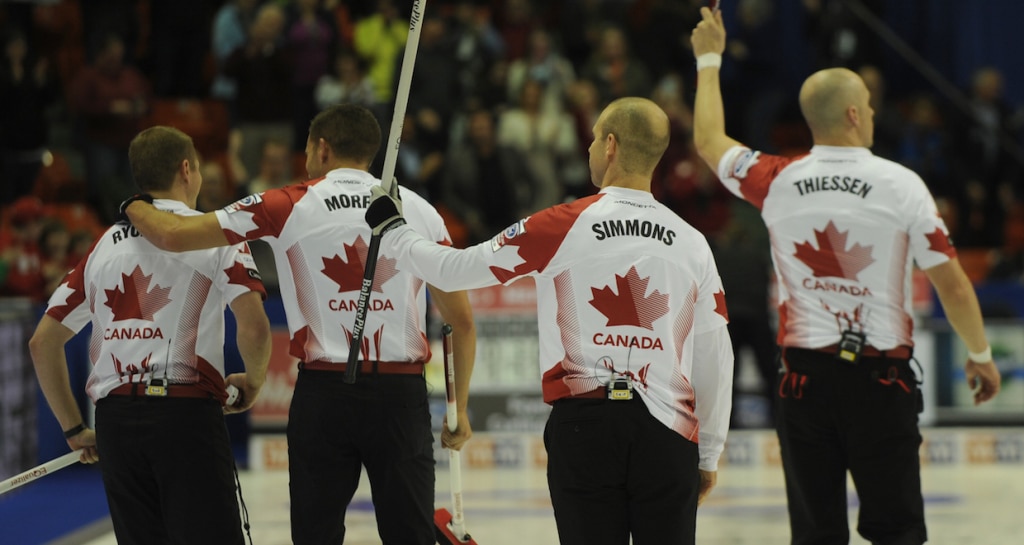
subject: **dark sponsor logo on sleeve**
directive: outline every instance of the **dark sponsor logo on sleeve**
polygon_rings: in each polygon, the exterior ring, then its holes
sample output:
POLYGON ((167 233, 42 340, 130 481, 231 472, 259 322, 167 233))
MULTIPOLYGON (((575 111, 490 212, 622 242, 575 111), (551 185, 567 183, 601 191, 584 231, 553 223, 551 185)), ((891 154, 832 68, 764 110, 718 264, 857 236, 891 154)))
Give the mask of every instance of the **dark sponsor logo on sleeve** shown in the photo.
POLYGON ((222 209, 227 213, 233 213, 237 211, 262 202, 262 193, 258 193, 253 195, 249 195, 235 202, 230 204, 222 209))
POLYGON ((491 243, 492 252, 496 252, 501 248, 507 244, 510 240, 526 232, 526 222, 529 218, 525 218, 511 225, 503 231, 492 238, 491 243))

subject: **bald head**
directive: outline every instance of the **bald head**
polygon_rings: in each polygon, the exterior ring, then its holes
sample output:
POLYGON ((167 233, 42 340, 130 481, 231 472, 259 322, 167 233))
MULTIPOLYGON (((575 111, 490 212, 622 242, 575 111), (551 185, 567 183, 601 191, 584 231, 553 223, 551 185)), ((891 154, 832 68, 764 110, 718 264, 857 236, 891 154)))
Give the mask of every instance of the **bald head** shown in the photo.
POLYGON ((631 97, 614 100, 604 111, 598 120, 598 137, 606 138, 608 134, 614 134, 620 151, 617 159, 622 170, 628 174, 650 174, 654 170, 668 146, 670 129, 668 117, 658 105, 648 99, 631 97))
POLYGON ((840 139, 858 127, 852 124, 849 113, 851 107, 857 108, 860 117, 870 122, 870 112, 865 110, 869 96, 868 90, 859 75, 852 71, 844 68, 832 68, 819 71, 811 75, 804 83, 800 91, 799 100, 802 113, 816 141, 840 139))

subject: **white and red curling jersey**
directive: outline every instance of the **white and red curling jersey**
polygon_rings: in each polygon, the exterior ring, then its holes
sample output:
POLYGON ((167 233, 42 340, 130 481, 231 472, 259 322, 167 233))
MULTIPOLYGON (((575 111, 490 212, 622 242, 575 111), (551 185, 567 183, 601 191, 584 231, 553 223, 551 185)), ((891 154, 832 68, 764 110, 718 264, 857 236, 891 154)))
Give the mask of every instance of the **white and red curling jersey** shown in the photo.
MULTIPOLYGON (((166 377, 169 383, 197 385, 223 401, 226 397, 224 379, 224 309, 239 296, 254 290, 265 297, 265 291, 251 254, 245 245, 177 253, 164 252, 151 244, 129 225, 115 224, 99 238, 86 256, 66 277, 50 298, 46 313, 76 333, 91 321, 92 328, 88 352, 93 368, 87 382, 87 392, 94 402, 122 384, 166 377)), ((153 203, 159 209, 185 216, 201 214, 178 201, 159 199, 153 203)))
MULTIPOLYGON (((358 296, 361 285, 371 232, 363 217, 370 200, 370 188, 381 183, 368 172, 352 169, 334 169, 321 178, 248 196, 215 213, 229 242, 262 239, 273 249, 291 339, 290 353, 302 362, 347 362, 358 296)), ((425 330, 426 300, 424 283, 387 256, 379 255, 365 325, 360 359, 366 361, 425 362, 431 357, 425 330)), ((439 243, 450 244, 450 238, 441 217, 431 205, 412 191, 404 188, 401 193, 408 222, 423 236, 439 243)))
POLYGON ((710 248, 702 235, 645 191, 611 187, 594 196, 546 209, 514 224, 491 240, 461 251, 429 243, 406 226, 384 235, 380 254, 398 259, 398 264, 443 290, 476 288, 509 283, 523 276, 534 276, 537 290, 543 399, 548 402, 604 388, 614 374, 629 374, 639 395, 656 419, 688 439, 699 443, 701 469, 714 470, 723 447, 730 415, 733 360, 728 334, 724 292, 710 248))
POLYGON ((779 283, 779 345, 792 347, 821 348, 839 343, 841 332, 848 330, 865 333, 867 344, 880 350, 912 345, 911 270, 914 261, 924 270, 947 261, 956 255, 948 236, 948 231, 924 182, 912 171, 896 163, 874 156, 867 148, 823 146, 814 146, 808 154, 791 158, 768 155, 739 146, 729 149, 718 164, 718 175, 729 190, 758 207, 770 234, 773 260, 779 283))

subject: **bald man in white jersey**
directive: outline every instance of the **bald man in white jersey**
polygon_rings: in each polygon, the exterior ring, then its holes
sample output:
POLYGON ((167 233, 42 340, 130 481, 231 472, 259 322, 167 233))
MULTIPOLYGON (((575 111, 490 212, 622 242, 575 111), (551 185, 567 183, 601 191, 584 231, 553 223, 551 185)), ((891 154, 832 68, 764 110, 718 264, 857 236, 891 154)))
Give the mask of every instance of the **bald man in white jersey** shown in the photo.
MULTIPOLYGON (((115 535, 119 545, 182 543, 201 545, 243 545, 244 539, 236 495, 233 459, 222 409, 227 397, 225 381, 239 389, 241 398, 223 412, 237 412, 252 407, 264 383, 270 352, 269 323, 261 302, 266 293, 246 244, 174 255, 157 249, 127 224, 117 223, 100 236, 83 259, 53 293, 29 346, 42 389, 72 448, 83 448, 82 461, 93 462, 102 457, 101 470, 115 535), (86 428, 69 385, 64 346, 76 332, 92 323, 89 355, 92 366, 86 389, 95 406, 96 431, 86 428), (224 307, 229 304, 238 326, 236 342, 247 372, 224 376, 224 307)), ((131 142, 128 153, 136 185, 152 194, 154 205, 169 215, 193 218, 202 180, 196 151, 190 137, 171 127, 156 126, 141 132, 131 142)))
MULTIPOLYGON (((134 198, 122 205, 135 227, 158 247, 175 251, 220 246, 243 240, 264 239, 274 252, 291 339, 289 352, 299 360, 299 371, 288 420, 291 528, 294 545, 338 544, 345 540, 345 512, 356 490, 364 467, 370 482, 379 534, 384 545, 434 545, 434 454, 424 368, 431 355, 425 329, 427 287, 422 279, 384 255, 378 260, 360 352, 358 378, 353 385, 343 382, 370 232, 362 218, 373 188, 381 183, 367 171, 381 143, 380 127, 370 111, 360 106, 342 104, 324 110, 311 121, 306 149, 308 181, 251 195, 214 213, 185 217, 164 213, 134 198)), ((475 354, 475 328, 467 295, 461 291, 446 292, 429 286, 431 296, 443 319, 454 327, 453 352, 456 367, 458 424, 455 432, 442 431, 442 445, 458 450, 472 434, 467 414, 468 390, 475 354)), ((440 216, 428 202, 409 191, 410 225, 432 241, 450 245, 450 237, 440 216)))
POLYGON ((650 178, 669 141, 668 116, 650 100, 626 97, 610 104, 595 123, 590 155, 591 178, 599 194, 549 208, 517 222, 488 241, 461 251, 434 244, 403 224, 400 201, 381 192, 367 213, 368 223, 384 236, 380 252, 444 289, 472 288, 509 283, 526 276, 535 278, 537 289, 543 398, 553 406, 543 437, 548 454, 548 481, 561 545, 627 545, 671 545, 694 544, 696 509, 715 484, 717 464, 725 442, 731 407, 733 353, 728 333, 724 291, 708 243, 700 233, 651 196, 650 178))
POLYGON ((784 369, 778 389, 777 425, 786 479, 793 545, 836 545, 849 543, 846 484, 848 470, 852 476, 860 502, 857 532, 876 545, 919 545, 927 540, 920 480, 918 415, 923 403, 916 376, 909 364, 913 350, 910 278, 913 262, 926 272, 954 329, 970 351, 965 372, 978 404, 992 399, 1000 389, 1000 375, 993 362, 976 296, 958 261, 947 230, 922 179, 903 166, 874 156, 870 151, 873 135, 873 114, 867 89, 858 74, 843 68, 822 70, 808 77, 800 92, 800 105, 815 142, 809 153, 796 157, 773 156, 752 150, 726 135, 718 71, 726 40, 721 14, 702 7, 702 19, 690 37, 697 61, 699 83, 695 100, 694 140, 699 153, 732 192, 759 208, 770 234, 773 259, 779 281, 779 342, 784 369))

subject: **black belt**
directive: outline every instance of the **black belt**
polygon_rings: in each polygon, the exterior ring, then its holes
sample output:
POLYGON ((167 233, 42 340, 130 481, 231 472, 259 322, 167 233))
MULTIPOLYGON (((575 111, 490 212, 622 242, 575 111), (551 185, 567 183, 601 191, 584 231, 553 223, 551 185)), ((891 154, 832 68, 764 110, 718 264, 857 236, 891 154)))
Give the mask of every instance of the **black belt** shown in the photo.
MULTIPOLYGON (((361 361, 359 364, 359 371, 363 374, 398 374, 423 375, 424 369, 424 362, 397 362, 391 361, 387 362, 361 361)), ((299 368, 305 370, 344 372, 347 367, 347 362, 311 361, 313 362, 299 362, 299 368)))
POLYGON ((215 399, 216 397, 213 393, 195 384, 172 384, 165 387, 166 396, 162 395, 148 395, 145 393, 147 386, 145 383, 137 382, 133 382, 120 385, 116 387, 107 394, 109 396, 134 396, 157 397, 186 398, 196 398, 215 399))

